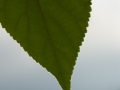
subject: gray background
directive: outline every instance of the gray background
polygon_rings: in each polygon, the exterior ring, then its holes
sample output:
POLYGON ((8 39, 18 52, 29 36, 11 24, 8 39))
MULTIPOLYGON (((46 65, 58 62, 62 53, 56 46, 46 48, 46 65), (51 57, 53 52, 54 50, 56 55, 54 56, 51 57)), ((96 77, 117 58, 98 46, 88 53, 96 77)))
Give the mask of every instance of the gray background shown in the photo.
MULTIPOLYGON (((79 54, 73 75, 72 76, 72 90, 120 90, 120 0, 92 0, 92 9, 91 16, 89 24, 88 31, 86 34, 85 40, 80 48, 81 48, 81 52, 79 54)), ((58 83, 54 77, 37 63, 30 57, 28 55, 9 35, 5 30, 0 27, 0 90, 61 90, 61 89, 58 83)))

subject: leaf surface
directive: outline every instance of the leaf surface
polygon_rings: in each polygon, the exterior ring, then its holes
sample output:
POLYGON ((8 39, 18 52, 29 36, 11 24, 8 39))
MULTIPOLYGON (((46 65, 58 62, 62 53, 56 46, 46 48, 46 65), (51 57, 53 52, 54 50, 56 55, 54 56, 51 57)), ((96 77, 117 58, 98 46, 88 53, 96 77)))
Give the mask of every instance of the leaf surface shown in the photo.
POLYGON ((70 83, 71 77, 75 63, 79 50, 79 46, 81 45, 86 32, 86 28, 88 25, 88 21, 90 16, 89 12, 91 11, 90 4, 91 6, 91 0, 40 0, 0 0, 0 21, 2 25, 2 27, 6 29, 6 30, 13 38, 15 40, 22 46, 35 61, 39 63, 51 73, 54 75, 63 89, 64 90, 70 90, 70 83))

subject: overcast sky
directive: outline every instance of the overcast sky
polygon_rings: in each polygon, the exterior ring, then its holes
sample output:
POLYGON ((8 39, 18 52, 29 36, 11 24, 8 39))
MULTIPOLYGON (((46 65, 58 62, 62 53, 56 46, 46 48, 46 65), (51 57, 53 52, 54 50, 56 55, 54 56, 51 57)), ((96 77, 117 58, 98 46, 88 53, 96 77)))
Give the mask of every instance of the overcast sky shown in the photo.
MULTIPOLYGON (((81 52, 79 54, 75 68, 72 78, 72 90, 120 90, 120 0, 92 0, 92 9, 91 16, 89 24, 88 31, 86 34, 86 36, 82 46, 80 47, 81 52)), ((0 27, 0 90, 61 90, 61 89, 58 83, 54 77, 38 64, 30 57, 28 55, 9 35, 5 30, 0 27)))

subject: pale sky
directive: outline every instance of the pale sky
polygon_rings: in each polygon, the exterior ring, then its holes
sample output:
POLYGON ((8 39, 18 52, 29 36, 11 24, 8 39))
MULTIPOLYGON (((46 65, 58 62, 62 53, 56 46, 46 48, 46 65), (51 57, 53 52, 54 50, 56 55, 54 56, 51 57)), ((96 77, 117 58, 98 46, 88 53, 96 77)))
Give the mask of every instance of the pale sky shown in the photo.
MULTIPOLYGON (((88 32, 87 31, 86 36, 82 46, 80 47, 81 52, 79 54, 72 78, 72 90, 120 90, 120 0, 92 0, 92 8, 91 17, 89 23, 89 27, 87 28, 88 32)), ((9 35, 5 30, 0 27, 0 90, 61 90, 61 89, 58 83, 55 78, 38 64, 30 57, 28 55, 9 35)))

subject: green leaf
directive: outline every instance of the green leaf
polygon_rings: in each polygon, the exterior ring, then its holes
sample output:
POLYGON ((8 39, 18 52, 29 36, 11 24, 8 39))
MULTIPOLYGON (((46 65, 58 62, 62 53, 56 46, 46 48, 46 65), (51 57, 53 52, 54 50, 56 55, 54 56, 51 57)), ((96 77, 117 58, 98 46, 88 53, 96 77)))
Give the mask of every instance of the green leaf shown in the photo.
POLYGON ((88 22, 90 15, 91 7, 90 9, 91 1, 92 0, 0 0, 0 22, 2 23, 2 27, 5 28, 8 33, 22 46, 35 61, 39 63, 55 76, 59 83, 63 89, 64 90, 70 90, 70 81, 76 59, 78 55, 79 50, 79 46, 81 45, 86 32, 86 27, 88 26, 88 22))

